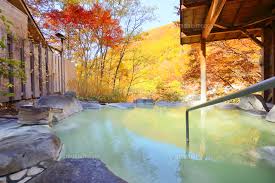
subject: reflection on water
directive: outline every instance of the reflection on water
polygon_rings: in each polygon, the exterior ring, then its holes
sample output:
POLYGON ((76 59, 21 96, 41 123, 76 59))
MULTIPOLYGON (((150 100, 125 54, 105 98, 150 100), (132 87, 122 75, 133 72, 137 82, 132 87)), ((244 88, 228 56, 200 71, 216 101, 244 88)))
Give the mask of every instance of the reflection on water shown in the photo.
POLYGON ((195 111, 190 113, 190 145, 187 149, 185 142, 185 108, 139 108, 130 110, 110 109, 92 110, 83 112, 74 116, 55 126, 55 130, 65 145, 65 157, 77 158, 90 157, 94 157, 99 158, 117 175, 132 183, 171 182, 209 182, 213 183, 226 182, 260 182, 262 183, 275 181, 274 169, 265 164, 258 165, 258 163, 248 157, 248 152, 265 145, 275 145, 275 128, 274 124, 267 123, 260 118, 243 114, 239 111, 235 110, 219 110, 214 108, 195 111))

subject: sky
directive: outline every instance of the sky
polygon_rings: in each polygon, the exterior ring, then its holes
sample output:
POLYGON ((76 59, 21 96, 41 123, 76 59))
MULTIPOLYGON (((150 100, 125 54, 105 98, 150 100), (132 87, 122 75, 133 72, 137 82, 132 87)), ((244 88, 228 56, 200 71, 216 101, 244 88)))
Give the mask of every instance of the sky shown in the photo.
POLYGON ((180 0, 142 0, 144 4, 158 8, 155 11, 156 20, 155 20, 152 22, 146 23, 143 28, 144 32, 145 31, 168 24, 174 21, 179 20, 179 17, 176 12, 175 6, 179 6, 179 4, 180 0))

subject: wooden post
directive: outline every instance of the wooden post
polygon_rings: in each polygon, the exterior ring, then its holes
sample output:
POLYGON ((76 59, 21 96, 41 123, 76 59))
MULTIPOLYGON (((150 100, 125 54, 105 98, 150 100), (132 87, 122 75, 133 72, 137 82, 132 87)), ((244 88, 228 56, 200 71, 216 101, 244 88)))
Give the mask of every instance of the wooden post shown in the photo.
MULTIPOLYGON (((272 23, 272 44, 271 49, 272 47, 271 54, 272 70, 272 76, 275 76, 275 20, 273 20, 272 23)), ((272 103, 275 104, 275 87, 272 91, 272 103)))
POLYGON ((32 97, 32 78, 31 80, 32 74, 31 64, 32 54, 31 41, 27 39, 26 39, 24 43, 24 49, 25 65, 25 73, 26 79, 24 83, 25 87, 25 99, 31 99, 32 97))
POLYGON ((46 74, 46 95, 49 95, 50 94, 49 85, 49 52, 48 48, 49 49, 47 45, 45 48, 45 60, 46 74))
MULTIPOLYGON (((13 59, 13 39, 12 35, 8 34, 7 37, 7 41, 8 57, 9 59, 13 59)), ((14 93, 14 83, 14 78, 11 73, 13 72, 13 66, 11 65, 9 65, 9 84, 12 84, 13 86, 11 87, 9 87, 9 93, 14 93)), ((15 100, 13 99, 15 98, 11 96, 10 98, 9 96, 9 101, 15 100)))
MULTIPOLYGON (((265 80, 271 77, 271 67, 272 69, 271 59, 270 55, 271 55, 272 32, 271 28, 269 27, 265 27, 263 30, 263 40, 264 48, 263 55, 262 72, 262 80, 265 80)), ((264 98, 266 102, 269 102, 270 98, 271 92, 270 90, 266 90, 265 92, 264 90, 264 98)))
POLYGON ((43 79, 42 64, 42 46, 40 43, 38 46, 38 76, 39 80, 38 78, 39 84, 39 96, 42 96, 43 94, 43 79))
POLYGON ((206 81, 207 83, 206 76, 206 41, 205 39, 201 39, 201 43, 200 58, 201 75, 201 102, 203 103, 207 101, 207 86, 206 81))
POLYGON ((35 81, 34 76, 35 78, 34 71, 34 57, 35 59, 34 54, 34 44, 31 40, 30 42, 30 62, 31 78, 31 84, 32 98, 36 97, 35 96, 35 81))
MULTIPOLYGON (((25 74, 26 77, 25 68, 25 56, 24 54, 25 46, 23 38, 20 42, 21 46, 20 49, 20 53, 21 67, 25 74)), ((26 92, 25 87, 25 83, 21 78, 21 84, 22 98, 25 99, 26 99, 26 92)))

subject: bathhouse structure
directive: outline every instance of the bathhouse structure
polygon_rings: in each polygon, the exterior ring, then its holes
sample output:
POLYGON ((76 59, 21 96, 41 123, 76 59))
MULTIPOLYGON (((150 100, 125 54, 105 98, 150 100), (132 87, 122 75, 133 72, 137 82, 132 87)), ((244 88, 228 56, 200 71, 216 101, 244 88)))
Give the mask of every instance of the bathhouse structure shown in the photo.
MULTIPOLYGON (((262 58, 261 62, 263 81, 274 76, 275 76, 275 0, 180 0, 180 25, 181 33, 180 37, 182 46, 184 44, 201 43, 201 57, 200 61, 201 71, 201 97, 202 101, 206 101, 207 97, 206 93, 207 89, 206 83, 207 79, 206 69, 207 65, 206 58, 206 42, 235 39, 249 38, 262 48, 262 58)), ((275 89, 271 89, 263 92, 266 102, 273 102, 275 105, 275 89)))
MULTIPOLYGON (((10 27, 10 31, 7 31, 3 21, 0 21, 0 38, 4 39, 5 48, 0 49, 0 57, 12 59, 21 61, 21 65, 25 72, 25 81, 12 76, 8 78, 0 78, 0 91, 15 94, 12 96, 0 96, 0 102, 16 101, 24 99, 39 98, 39 97, 55 93, 64 93, 67 89, 67 84, 70 78, 74 77, 74 67, 73 63, 65 61, 61 50, 49 46, 27 6, 23 0, 0 0, 1 17, 5 17, 5 19, 12 23, 10 27), (14 87, 7 87, 7 83, 10 83, 14 87)), ((60 34, 56 34, 62 39, 65 39, 60 34)))

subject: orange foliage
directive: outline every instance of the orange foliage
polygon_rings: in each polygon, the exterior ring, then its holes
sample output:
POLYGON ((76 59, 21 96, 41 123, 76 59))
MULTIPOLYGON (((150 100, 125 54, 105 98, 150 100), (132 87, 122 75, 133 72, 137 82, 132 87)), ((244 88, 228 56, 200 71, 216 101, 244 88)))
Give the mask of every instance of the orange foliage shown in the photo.
MULTIPOLYGON (((223 95, 225 93, 232 90, 233 91, 238 90, 241 88, 249 86, 258 82, 261 78, 260 63, 259 65, 260 55, 260 48, 251 41, 247 39, 242 40, 220 41, 214 42, 207 44, 207 57, 206 61, 207 69, 207 88, 209 92, 208 95, 217 94, 223 95)), ((187 65, 187 71, 183 75, 183 80, 188 90, 188 87, 193 86, 190 88, 196 87, 199 92, 200 74, 200 58, 199 45, 193 45, 190 53, 189 53, 191 57, 187 65)))
POLYGON ((81 6, 77 4, 69 4, 65 6, 64 10, 53 10, 50 12, 44 14, 47 20, 43 27, 56 31, 72 30, 76 29, 80 30, 84 28, 89 30, 93 34, 94 42, 100 42, 100 44, 105 46, 112 47, 116 46, 118 42, 122 40, 123 32, 119 24, 118 20, 112 18, 110 11, 103 8, 100 4, 96 3, 90 10, 86 10, 81 6))

